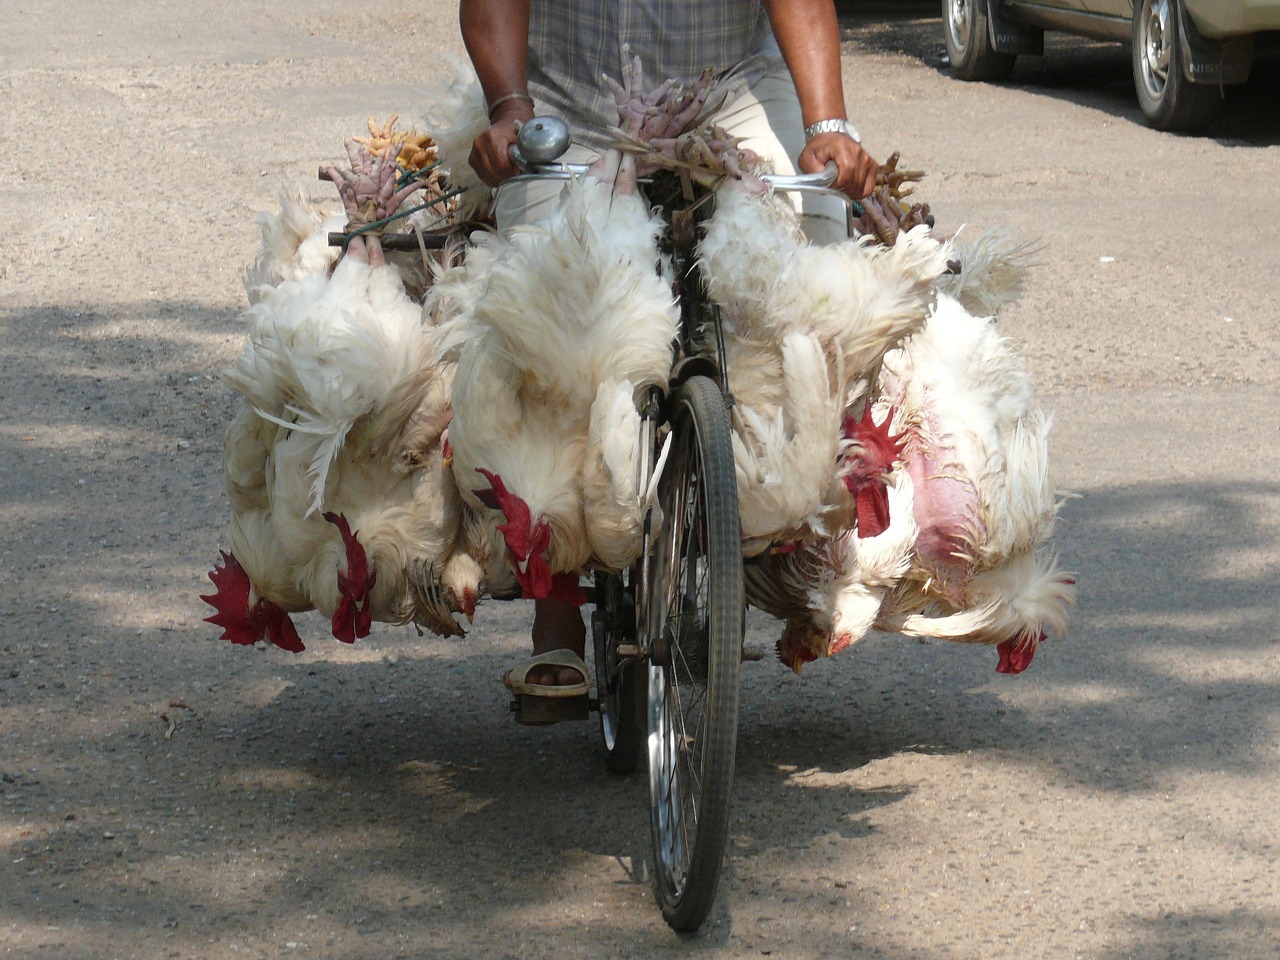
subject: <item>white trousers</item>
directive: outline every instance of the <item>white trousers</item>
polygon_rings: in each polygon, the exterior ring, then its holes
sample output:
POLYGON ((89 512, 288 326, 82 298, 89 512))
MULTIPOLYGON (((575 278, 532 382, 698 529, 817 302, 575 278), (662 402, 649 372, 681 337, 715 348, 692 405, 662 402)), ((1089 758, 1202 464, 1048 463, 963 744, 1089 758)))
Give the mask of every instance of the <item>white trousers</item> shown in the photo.
MULTIPOLYGON (((789 175, 796 173, 794 162, 804 147, 803 120, 793 81, 783 64, 779 69, 765 76, 713 116, 713 121, 767 161, 775 173, 789 175)), ((565 186, 561 181, 513 181, 499 188, 494 205, 494 214, 499 230, 535 222, 551 215, 565 186)), ((838 196, 792 193, 802 228, 811 242, 823 244, 847 238, 847 206, 838 196)), ((568 163, 592 163, 599 155, 589 148, 572 145, 561 160, 568 163)))

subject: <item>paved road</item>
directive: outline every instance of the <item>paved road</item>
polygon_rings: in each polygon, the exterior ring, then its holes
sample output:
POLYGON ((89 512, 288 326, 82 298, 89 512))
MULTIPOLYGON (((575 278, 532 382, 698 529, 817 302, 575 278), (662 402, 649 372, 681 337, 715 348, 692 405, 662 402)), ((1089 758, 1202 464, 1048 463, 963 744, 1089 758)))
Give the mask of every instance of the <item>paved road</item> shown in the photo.
POLYGON ((1280 253, 1280 73, 1262 70, 1207 138, 1164 136, 1141 125, 1122 49, 1063 40, 1000 87, 958 85, 939 71, 940 33, 932 6, 846 4, 848 96, 870 148, 930 171, 923 191, 944 227, 1004 225, 1043 246, 1030 293, 1001 323, 1025 353, 1057 422, 1054 452, 1060 486, 1075 493, 1058 540, 1082 587, 1069 639, 1044 649, 1023 676, 996 676, 994 652, 877 637, 797 678, 771 661, 747 666, 733 835, 720 900, 703 935, 680 941, 664 928, 649 897, 643 784, 604 773, 589 726, 519 729, 507 717, 498 675, 521 647, 527 610, 488 604, 468 641, 447 643, 387 629, 348 649, 307 621, 307 654, 235 649, 215 641, 196 596, 225 536, 217 450, 234 406, 215 380, 241 344, 239 271, 255 245, 253 220, 288 177, 305 184, 367 115, 412 108, 457 42, 452 4, 439 0, 352 8, 329 0, 185 6, 124 1, 64 8, 6 3, 0 50, 0 223, 12 254, 0 264, 0 774, 0 955, 26 958, 748 956, 906 960, 1273 958, 1280 949, 1280 696, 1275 582, 1280 564, 1276 262, 1280 253))

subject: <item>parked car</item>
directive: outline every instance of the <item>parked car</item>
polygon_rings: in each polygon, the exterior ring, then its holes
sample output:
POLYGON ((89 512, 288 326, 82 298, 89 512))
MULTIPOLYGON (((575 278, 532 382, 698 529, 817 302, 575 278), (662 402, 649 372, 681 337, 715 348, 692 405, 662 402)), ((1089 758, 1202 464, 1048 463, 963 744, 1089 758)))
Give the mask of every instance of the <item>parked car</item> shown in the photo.
POLYGON ((952 73, 961 80, 1001 80, 1008 76, 1019 54, 1042 55, 1044 30, 1055 30, 1105 40, 1129 42, 1138 103, 1151 126, 1161 130, 1196 131, 1213 120, 1221 107, 1223 86, 1247 81, 1255 53, 1275 46, 1280 37, 1280 0, 942 0, 945 41, 952 73))

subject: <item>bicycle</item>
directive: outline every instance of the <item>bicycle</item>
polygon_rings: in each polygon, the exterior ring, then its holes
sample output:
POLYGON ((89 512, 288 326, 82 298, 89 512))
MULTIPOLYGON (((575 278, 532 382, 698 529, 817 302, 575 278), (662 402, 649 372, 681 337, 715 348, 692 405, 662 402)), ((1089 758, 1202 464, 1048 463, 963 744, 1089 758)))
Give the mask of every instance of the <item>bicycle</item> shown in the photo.
MULTIPOLYGON (((652 388, 641 412, 639 490, 649 489, 663 444, 670 443, 654 506, 645 515, 641 557, 628 571, 596 571, 591 625, 596 697, 583 704, 529 705, 534 720, 588 719, 591 709, 598 713, 607 769, 622 776, 632 773, 646 753, 655 895, 667 924, 680 933, 699 929, 715 900, 727 838, 737 736, 739 685, 746 607, 736 477, 729 412, 733 405, 719 308, 706 297, 697 271, 697 224, 711 211, 712 192, 688 203, 683 184, 673 179, 665 188, 650 180, 647 197, 669 223, 662 242, 679 304, 679 334, 667 389, 652 388)), ((512 156, 526 173, 514 180, 566 180, 587 173, 587 165, 555 162, 570 144, 567 127, 558 119, 536 118, 523 126, 512 156)), ((823 173, 764 177, 774 190, 822 193, 842 200, 846 211, 846 233, 853 234, 855 204, 830 186, 836 174, 831 164, 823 173)), ((456 230, 451 229, 383 238, 387 249, 443 248, 456 230)), ((343 246, 349 235, 334 232, 329 243, 343 246)))
MULTIPOLYGON (((667 923, 676 931, 695 931, 704 921, 715 899, 727 839, 737 736, 739 685, 745 621, 745 602, 736 480, 729 414, 733 401, 725 359, 724 335, 718 308, 706 297, 697 271, 697 224, 710 210, 711 193, 689 204, 678 181, 665 187, 651 181, 645 195, 669 223, 663 241, 680 307, 679 337, 667 390, 652 389, 641 416, 644 465, 638 488, 646 489, 662 444, 670 437, 670 450, 659 480, 656 506, 645 516, 644 549, 637 563, 624 573, 596 572, 592 629, 597 709, 608 770, 621 774, 633 772, 646 745, 655 895, 667 923)), ((568 131, 559 121, 538 118, 524 126, 514 155, 531 177, 565 179, 585 173, 587 167, 554 163, 568 145, 568 131)), ((831 168, 819 174, 767 177, 775 190, 815 191, 838 197, 845 203, 848 231, 852 232, 853 202, 830 187, 836 172, 831 168)))

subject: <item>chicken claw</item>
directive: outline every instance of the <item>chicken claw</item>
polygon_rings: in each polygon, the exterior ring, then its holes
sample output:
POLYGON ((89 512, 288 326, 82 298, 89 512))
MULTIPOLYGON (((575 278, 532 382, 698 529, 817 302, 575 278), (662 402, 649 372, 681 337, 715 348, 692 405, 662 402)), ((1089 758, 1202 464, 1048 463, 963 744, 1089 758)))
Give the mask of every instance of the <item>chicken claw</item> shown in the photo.
POLYGON ((927 203, 915 204, 903 201, 914 193, 914 187, 907 185, 919 182, 926 174, 917 170, 897 170, 900 153, 896 151, 882 164, 873 193, 860 202, 864 213, 856 222, 858 233, 873 237, 885 246, 893 246, 900 234, 922 224, 933 227, 934 219, 927 203))
MULTIPOLYGON (((352 168, 344 171, 332 166, 322 168, 321 175, 336 184, 348 217, 348 230, 369 227, 396 214, 404 200, 425 186, 425 182, 416 178, 397 190, 398 168, 395 154, 390 151, 379 154, 366 145, 349 138, 344 145, 352 168)), ((382 263, 382 255, 376 229, 360 231, 368 246, 367 256, 370 263, 382 263)), ((362 257, 365 253, 365 243, 357 246, 354 239, 347 248, 362 257)))
POLYGON ((715 73, 708 68, 689 88, 674 80, 667 80, 651 91, 644 92, 644 73, 639 57, 632 57, 625 85, 605 76, 618 109, 619 122, 614 131, 613 149, 622 155, 622 160, 602 158, 591 172, 601 180, 612 180, 625 192, 630 192, 635 179, 663 169, 676 172, 683 180, 711 188, 727 178, 746 184, 751 192, 764 192, 764 185, 756 175, 761 160, 754 152, 738 148, 740 141, 706 120, 723 104, 727 92, 716 96, 715 73))
POLYGON ((625 137, 647 141, 673 139, 695 127, 704 113, 706 104, 714 85, 714 73, 708 68, 688 90, 675 80, 668 79, 647 94, 643 92, 643 72, 639 58, 634 56, 631 63, 631 72, 625 87, 609 77, 603 78, 613 95, 619 112, 619 128, 625 137))

